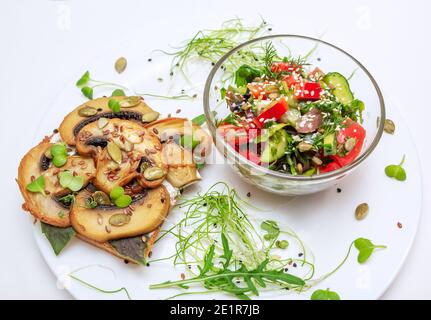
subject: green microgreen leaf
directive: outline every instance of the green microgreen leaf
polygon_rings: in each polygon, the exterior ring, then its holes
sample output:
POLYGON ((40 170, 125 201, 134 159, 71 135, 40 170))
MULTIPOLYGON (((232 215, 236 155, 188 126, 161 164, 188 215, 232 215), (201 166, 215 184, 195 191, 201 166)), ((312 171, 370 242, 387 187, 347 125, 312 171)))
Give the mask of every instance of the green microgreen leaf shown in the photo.
POLYGON ((120 208, 125 208, 129 206, 131 204, 132 200, 131 196, 123 194, 114 200, 115 205, 120 208))
POLYGON ((206 122, 206 119, 205 114, 202 114, 196 117, 191 120, 193 124, 201 126, 202 125, 206 122))
POLYGON ((76 233, 72 227, 62 228, 54 226, 41 222, 41 228, 42 232, 46 237, 50 243, 56 255, 60 254, 60 253, 69 242, 73 238, 76 233))
POLYGON ((385 167, 385 173, 388 177, 393 178, 399 181, 405 181, 407 177, 405 170, 402 166, 404 163, 405 159, 405 155, 404 155, 401 161, 398 165, 393 164, 385 167))
POLYGON ((126 95, 123 89, 116 89, 112 92, 111 97, 120 96, 126 96, 126 95))
POLYGON ((275 246, 276 244, 276 247, 281 249, 285 249, 289 246, 289 242, 286 240, 279 240, 281 241, 276 241, 275 246))
POLYGON ((359 252, 357 259, 358 262, 362 264, 366 262, 374 251, 375 249, 380 248, 386 248, 386 246, 382 245, 374 245, 369 239, 363 238, 359 238, 354 241, 354 245, 355 247, 359 252))
POLYGON ((110 198, 113 200, 115 200, 121 196, 124 195, 124 188, 120 186, 117 186, 113 188, 110 193, 110 198))
POLYGON ((93 88, 86 86, 85 86, 81 88, 81 91, 84 96, 91 100, 92 98, 93 100, 93 88))
POLYGON ((280 231, 276 221, 268 220, 261 223, 261 228, 267 232, 264 236, 264 239, 268 241, 274 240, 279 237, 280 231))
POLYGON ((63 171, 58 174, 60 184, 63 188, 67 188, 72 191, 75 192, 81 190, 84 184, 84 178, 81 176, 75 176, 69 171, 63 171))
POLYGON ((121 111, 121 106, 119 102, 120 101, 118 101, 114 99, 109 99, 108 104, 109 108, 115 113, 117 113, 121 111))
POLYGON ((27 190, 34 193, 41 193, 44 195, 46 195, 45 190, 45 179, 43 175, 40 176, 32 182, 30 183, 26 186, 26 190, 27 190))
POLYGON ((80 88, 84 86, 88 83, 90 79, 90 75, 89 71, 86 71, 80 78, 76 83, 76 86, 80 88))
POLYGON ((313 300, 340 300, 340 298, 339 294, 333 291, 328 290, 330 289, 325 290, 319 289, 315 291, 314 291, 310 299, 313 300))
POLYGON ((182 135, 179 142, 181 146, 190 150, 192 150, 196 148, 200 143, 201 142, 197 139, 195 139, 194 135, 182 135))
POLYGON ((75 200, 75 195, 73 194, 69 194, 67 195, 62 197, 57 200, 59 201, 63 204, 67 206, 69 206, 73 204, 75 200))

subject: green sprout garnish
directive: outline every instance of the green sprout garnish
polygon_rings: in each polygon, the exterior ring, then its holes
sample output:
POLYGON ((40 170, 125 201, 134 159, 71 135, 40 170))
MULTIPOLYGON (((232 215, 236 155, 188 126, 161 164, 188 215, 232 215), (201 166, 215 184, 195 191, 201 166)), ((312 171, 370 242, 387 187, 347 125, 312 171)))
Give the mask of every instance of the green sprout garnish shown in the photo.
POLYGON ((385 171, 386 175, 399 181, 405 181, 406 179, 407 178, 405 169, 401 166, 404 164, 405 160, 405 155, 404 155, 401 161, 398 165, 390 165, 386 166, 385 171))
POLYGON ((109 99, 108 103, 108 107, 115 113, 117 113, 121 111, 121 106, 119 102, 117 100, 113 99, 109 99))
POLYGON ((81 190, 84 184, 84 179, 82 176, 78 176, 80 175, 75 176, 69 171, 63 171, 58 174, 60 184, 63 188, 67 188, 72 191, 75 192, 81 190))
POLYGON ((52 145, 50 151, 52 158, 52 164, 58 168, 64 166, 67 162, 68 153, 67 155, 67 149, 65 145, 61 143, 60 143, 52 145))
POLYGON ((126 96, 125 92, 123 91, 125 90, 120 89, 116 89, 111 93, 111 97, 120 96, 126 96))
POLYGON ((359 253, 357 259, 357 260, 360 264, 365 263, 374 251, 375 249, 382 248, 386 248, 386 246, 382 245, 375 245, 368 239, 363 238, 359 238, 354 241, 354 245, 356 249, 358 249, 359 253))
POLYGON ((125 208, 129 206, 131 204, 132 200, 131 196, 124 194, 124 190, 125 189, 120 186, 116 186, 111 190, 110 195, 111 200, 112 200, 117 207, 121 208, 125 208))
POLYGON ((46 195, 45 188, 45 179, 43 175, 42 175, 30 183, 28 185, 27 183, 26 190, 27 190, 34 193, 41 193, 44 195, 46 195))
POLYGON ((340 298, 339 294, 333 291, 331 291, 328 289, 324 290, 320 289, 317 290, 312 293, 310 300, 340 300, 340 298))

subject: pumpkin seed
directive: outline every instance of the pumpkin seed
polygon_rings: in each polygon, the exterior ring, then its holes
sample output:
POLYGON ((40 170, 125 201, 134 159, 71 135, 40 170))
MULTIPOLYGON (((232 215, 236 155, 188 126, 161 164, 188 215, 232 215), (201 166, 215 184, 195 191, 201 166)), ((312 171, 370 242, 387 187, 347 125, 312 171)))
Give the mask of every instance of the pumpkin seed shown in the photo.
POLYGON ((151 181, 159 179, 163 177, 164 175, 162 168, 155 166, 154 167, 150 167, 144 170, 144 178, 149 181, 151 181))
POLYGON ((78 110, 78 114, 83 117, 89 117, 93 116, 97 114, 97 109, 89 106, 86 106, 78 110))
POLYGON ((122 154, 121 150, 118 145, 113 142, 108 142, 107 147, 107 149, 108 153, 112 160, 119 164, 121 164, 122 160, 122 154))
POLYGON ((355 216, 357 220, 363 220, 367 215, 369 211, 369 205, 366 203, 360 203, 362 204, 358 205, 355 211, 355 216))
POLYGON ((269 99, 274 100, 279 97, 279 93, 277 92, 273 92, 269 94, 268 97, 269 99))
POLYGON ((52 159, 51 149, 49 148, 45 151, 44 155, 46 158, 51 159, 52 159))
POLYGON ((133 144, 127 140, 125 140, 121 147, 125 152, 129 152, 133 150, 134 148, 134 144, 133 144))
POLYGON ((302 141, 302 142, 299 143, 297 147, 300 152, 304 152, 308 151, 313 148, 312 144, 308 143, 302 141))
POLYGON ((102 117, 98 119, 98 128, 101 129, 105 127, 109 122, 110 121, 106 118, 102 117))
POLYGON ((95 201, 96 201, 98 205, 110 205, 111 203, 110 199, 108 195, 102 191, 97 191, 93 193, 92 196, 94 200, 95 201))
POLYGON ((150 166, 151 168, 151 163, 144 161, 140 164, 140 172, 142 173, 146 172, 144 171, 149 168, 150 166))
POLYGON ((130 222, 131 218, 129 215, 125 214, 115 214, 111 216, 109 220, 109 224, 113 226, 118 227, 128 224, 130 222))
POLYGON ((345 141, 344 145, 344 149, 347 151, 350 151, 355 147, 356 143, 356 139, 354 138, 349 138, 345 141))
POLYGON ((395 124, 392 120, 388 119, 386 119, 384 123, 384 130, 385 132, 390 134, 394 134, 395 130, 395 124))
POLYGON ((123 108, 128 108, 133 107, 137 105, 141 102, 141 97, 137 96, 129 96, 131 97, 126 97, 126 98, 119 101, 120 106, 123 108))
POLYGON ((155 121, 159 117, 160 113, 154 111, 150 111, 142 115, 142 122, 146 123, 155 121))
POLYGON ((121 57, 117 59, 114 66, 116 71, 119 73, 121 73, 125 70, 127 66, 127 62, 126 58, 122 57, 121 57))
POLYGON ((314 164, 318 165, 322 165, 322 163, 323 163, 321 159, 315 156, 313 156, 312 159, 311 159, 314 164))

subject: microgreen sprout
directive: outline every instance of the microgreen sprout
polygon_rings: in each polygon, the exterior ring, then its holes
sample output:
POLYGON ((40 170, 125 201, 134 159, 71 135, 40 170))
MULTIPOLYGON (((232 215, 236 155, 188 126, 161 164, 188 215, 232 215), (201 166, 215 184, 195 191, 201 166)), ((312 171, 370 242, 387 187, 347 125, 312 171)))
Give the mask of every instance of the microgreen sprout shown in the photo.
POLYGON ((76 85, 81 91, 83 95, 89 99, 93 99, 94 95, 94 88, 99 87, 111 87, 120 88, 125 90, 129 89, 121 85, 114 83, 96 80, 92 78, 89 71, 87 71, 77 80, 76 85))
POLYGON ((405 155, 404 155, 401 161, 398 165, 393 164, 385 167, 385 174, 389 177, 393 178, 399 181, 405 181, 407 177, 405 169, 404 170, 403 165, 405 161, 405 155))
POLYGON ((313 300, 340 300, 340 298, 339 294, 335 292, 328 289, 325 290, 319 289, 315 291, 314 291, 310 299, 313 300))
POLYGON ((44 195, 46 195, 45 188, 45 179, 43 175, 42 175, 30 183, 28 185, 27 183, 26 190, 27 190, 34 193, 41 193, 44 195))
POLYGON ((59 181, 60 185, 64 188, 68 188, 70 190, 74 192, 81 190, 84 184, 84 179, 83 177, 78 175, 74 175, 69 171, 63 171, 58 174, 59 181))
POLYGON ((355 247, 359 252, 357 259, 358 262, 362 264, 366 262, 371 255, 375 249, 382 248, 382 249, 387 247, 383 245, 375 245, 368 239, 363 238, 359 238, 354 241, 354 245, 355 247))
POLYGON ((111 200, 112 200, 117 207, 121 208, 125 208, 129 206, 131 204, 132 200, 131 196, 124 194, 124 190, 125 189, 120 186, 116 186, 111 190, 110 195, 111 200))

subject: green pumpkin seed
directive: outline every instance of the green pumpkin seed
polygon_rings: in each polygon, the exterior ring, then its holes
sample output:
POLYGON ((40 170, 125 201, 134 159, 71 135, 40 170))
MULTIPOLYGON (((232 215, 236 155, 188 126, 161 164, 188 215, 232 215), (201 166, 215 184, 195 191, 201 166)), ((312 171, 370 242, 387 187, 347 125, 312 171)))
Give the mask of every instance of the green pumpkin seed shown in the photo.
POLYGON ((384 130, 385 132, 390 134, 394 134, 395 130, 395 124, 392 120, 388 119, 386 119, 384 123, 384 130))
POLYGON ((116 71, 119 73, 121 73, 125 70, 127 66, 127 62, 126 58, 122 57, 121 57, 117 59, 114 66, 116 71))
POLYGON ((150 111, 142 115, 142 122, 146 123, 155 121, 156 120, 157 120, 160 114, 160 113, 154 111, 150 111))
POLYGON ((105 127, 109 122, 110 121, 106 118, 102 117, 98 119, 98 128, 101 129, 105 127))
POLYGON ((355 147, 356 143, 356 139, 354 138, 350 138, 346 140, 344 144, 344 149, 349 152, 350 151, 355 147))
POLYGON ((155 166, 154 167, 150 167, 144 170, 144 178, 149 181, 151 181, 159 179, 163 177, 164 175, 162 168, 155 166))
POLYGON ((107 149, 108 153, 112 160, 119 164, 121 164, 122 160, 122 154, 121 150, 118 145, 113 142, 108 142, 107 147, 107 149))
POLYGON ((105 193, 101 191, 97 191, 92 194, 92 198, 96 201, 98 205, 110 205, 111 203, 109 196, 105 193))
POLYGON ((369 211, 369 205, 366 203, 360 203, 362 204, 358 205, 355 211, 355 216, 357 220, 363 220, 367 215, 369 211))
POLYGON ((142 173, 146 172, 144 171, 149 168, 150 166, 151 168, 151 163, 144 161, 140 164, 140 172, 142 173))
POLYGON ((86 106, 78 110, 78 114, 83 117, 89 117, 93 116, 97 114, 97 109, 89 106, 86 106))
POLYGON ((129 215, 125 214, 115 214, 111 216, 109 220, 109 224, 113 226, 118 227, 128 224, 130 222, 131 218, 129 215))
POLYGON ((126 98, 119 101, 120 106, 123 108, 130 108, 138 105, 141 101, 141 97, 137 96, 129 96, 131 97, 126 97, 126 98))
POLYGON ((313 148, 312 144, 308 143, 302 141, 302 142, 299 143, 297 147, 300 152, 304 152, 308 151, 313 148))

